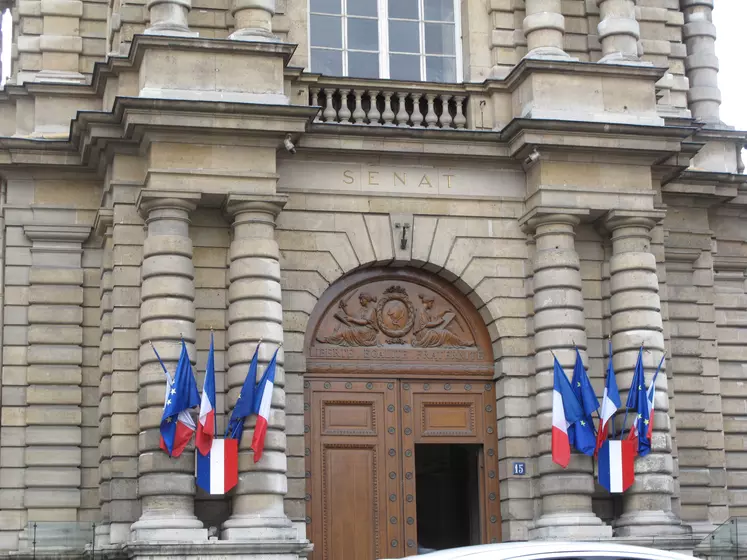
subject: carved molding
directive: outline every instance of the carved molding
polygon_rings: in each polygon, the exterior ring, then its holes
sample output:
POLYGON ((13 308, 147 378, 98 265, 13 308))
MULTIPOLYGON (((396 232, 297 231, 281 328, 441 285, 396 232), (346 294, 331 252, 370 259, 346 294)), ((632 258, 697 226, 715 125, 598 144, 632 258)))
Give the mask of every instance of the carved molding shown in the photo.
POLYGON ((330 288, 319 301, 309 322, 306 337, 307 371, 370 376, 374 374, 436 374, 493 376, 493 358, 491 341, 482 319, 468 300, 450 284, 426 273, 407 269, 368 269, 342 279, 330 288))

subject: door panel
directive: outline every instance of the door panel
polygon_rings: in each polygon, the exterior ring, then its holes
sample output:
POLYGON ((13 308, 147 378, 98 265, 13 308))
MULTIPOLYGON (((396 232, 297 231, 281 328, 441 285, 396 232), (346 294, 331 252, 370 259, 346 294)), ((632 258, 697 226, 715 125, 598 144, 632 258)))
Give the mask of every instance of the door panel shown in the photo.
POLYGON ((312 483, 307 513, 310 520, 309 535, 315 546, 313 560, 373 560, 380 558, 401 556, 403 551, 399 529, 401 509, 399 441, 397 431, 399 412, 397 393, 394 382, 349 382, 341 381, 309 381, 306 385, 308 407, 306 424, 311 426, 311 438, 308 446, 307 471, 312 483))
POLYGON ((475 455, 476 484, 479 488, 478 525, 474 530, 483 542, 500 542, 500 503, 498 497, 497 442, 495 432, 495 397, 492 383, 464 383, 346 380, 306 380, 305 424, 308 428, 306 459, 308 536, 314 545, 312 560, 371 560, 416 555, 418 543, 415 444, 468 444, 479 446, 479 454, 475 455))
MULTIPOLYGON (((482 444, 482 452, 478 457, 481 528, 482 542, 501 542, 500 509, 498 471, 494 384, 477 382, 471 383, 450 383, 441 382, 415 382, 402 384, 403 410, 410 408, 413 424, 410 431, 405 429, 403 433, 403 446, 406 456, 408 448, 414 451, 415 443, 451 443, 482 444)), ((408 545, 411 540, 417 542, 417 526, 413 523, 413 531, 406 527, 408 545)), ((405 463, 405 472, 415 472, 414 452, 411 463, 405 463)), ((415 554, 407 547, 407 555, 415 554)), ((414 482, 411 494, 415 495, 414 482)))

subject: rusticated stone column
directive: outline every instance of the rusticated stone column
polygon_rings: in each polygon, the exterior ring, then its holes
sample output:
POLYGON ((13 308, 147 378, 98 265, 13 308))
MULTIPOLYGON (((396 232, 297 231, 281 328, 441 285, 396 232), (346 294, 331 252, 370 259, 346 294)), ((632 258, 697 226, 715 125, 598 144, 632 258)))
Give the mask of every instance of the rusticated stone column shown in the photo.
POLYGON ((113 282, 112 276, 113 264, 113 210, 102 208, 97 215, 95 225, 96 234, 103 239, 103 252, 100 276, 100 332, 99 355, 100 371, 99 394, 99 501, 102 518, 96 528, 96 547, 110 545, 110 528, 111 474, 112 470, 111 459, 111 408, 112 386, 112 314, 113 304, 112 300, 113 282))
MULTIPOLYGON (((631 212, 613 210, 606 216, 605 227, 611 232, 612 254, 610 261, 610 294, 611 328, 615 370, 623 404, 630 387, 640 346, 644 345, 643 361, 648 384, 665 350, 656 260, 651 250, 651 229, 665 216, 663 211, 631 212)), ((669 416, 669 400, 666 371, 663 367, 656 384, 654 433, 651 454, 635 459, 635 484, 623 494, 623 513, 615 524, 615 535, 620 536, 660 536, 681 534, 684 530, 679 519, 672 511, 672 495, 674 491, 672 445, 669 416)), ((633 420, 628 419, 628 428, 633 420)))
MULTIPOLYGON (((257 343, 264 339, 258 359, 266 365, 283 338, 279 256, 279 249, 275 237, 275 220, 285 203, 287 197, 268 195, 229 195, 225 209, 232 221, 233 237, 229 252, 229 268, 227 352, 229 404, 234 407, 257 343)), ((270 419, 263 456, 256 465, 250 450, 253 420, 247 423, 239 448, 239 480, 233 502, 233 513, 223 526, 223 537, 230 540, 253 541, 278 541, 288 543, 288 548, 274 549, 285 558, 304 547, 305 542, 299 541, 296 530, 284 512, 284 497, 287 492, 287 470, 285 420, 285 381, 283 352, 281 348, 278 356, 270 419)), ((260 366, 259 377, 264 368, 260 366)))
POLYGON ((180 353, 182 336, 186 342, 190 357, 194 359, 195 326, 193 246, 189 234, 189 213, 195 209, 200 197, 198 193, 160 192, 142 190, 137 205, 147 224, 147 234, 143 249, 140 321, 139 428, 138 492, 141 500, 142 512, 140 519, 132 525, 133 540, 168 541, 207 540, 207 531, 194 515, 195 469, 194 450, 192 444, 177 458, 170 458, 159 446, 165 386, 164 373, 150 345, 152 340, 172 376, 180 353))
POLYGON ((639 51, 640 27, 635 15, 635 6, 636 0, 596 0, 600 10, 600 22, 597 27, 602 47, 603 56, 600 62, 618 64, 626 62, 640 64, 639 51))
POLYGON ((81 498, 82 384, 83 336, 83 291, 82 244, 89 236, 91 228, 86 226, 26 225, 23 230, 32 243, 31 251, 32 263, 29 273, 29 285, 26 415, 25 484, 24 505, 28 511, 28 522, 77 521, 81 498))
POLYGON ((229 39, 251 41, 278 41, 279 39, 272 32, 272 18, 276 10, 276 0, 234 0, 232 10, 235 22, 235 30, 229 37, 229 39))
POLYGON ((552 403, 554 354, 567 371, 571 373, 575 358, 574 344, 585 354, 586 344, 585 320, 579 257, 575 249, 574 229, 580 220, 576 214, 545 212, 537 212, 525 219, 524 230, 533 232, 536 245, 534 264, 534 320, 537 456, 542 512, 530 532, 531 538, 565 538, 574 539, 611 537, 611 530, 592 511, 592 495, 594 488, 591 457, 573 452, 569 466, 564 469, 552 462, 551 449, 552 403))
POLYGON ((523 23, 524 32, 526 36, 528 48, 527 58, 572 59, 564 50, 564 42, 565 22, 561 7, 561 0, 526 0, 526 16, 523 23))
POLYGON ((191 9, 191 0, 148 0, 147 7, 149 11, 150 23, 144 32, 145 34, 179 36, 196 37, 199 33, 190 31, 188 23, 188 14, 191 9))
POLYGON ((693 117, 708 123, 720 123, 720 112, 721 96, 717 79, 719 64, 715 49, 716 27, 712 22, 713 0, 681 0, 681 5, 685 18, 685 25, 683 30, 687 53, 685 63, 686 73, 690 83, 690 87, 688 91, 688 99, 693 117))

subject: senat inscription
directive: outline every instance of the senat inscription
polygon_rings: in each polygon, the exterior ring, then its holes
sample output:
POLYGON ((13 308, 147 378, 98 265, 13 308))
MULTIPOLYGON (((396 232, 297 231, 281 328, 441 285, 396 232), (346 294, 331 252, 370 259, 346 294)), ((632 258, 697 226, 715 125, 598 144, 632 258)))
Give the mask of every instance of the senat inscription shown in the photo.
MULTIPOLYGON (((425 188, 435 188, 438 184, 438 178, 444 178, 446 187, 450 189, 455 186, 454 181, 457 175, 451 174, 436 174, 405 172, 390 172, 368 171, 363 173, 361 178, 364 183, 371 186, 411 187, 413 186, 425 188)), ((346 185, 352 185, 356 182, 355 171, 350 169, 346 169, 342 171, 342 182, 346 185)))

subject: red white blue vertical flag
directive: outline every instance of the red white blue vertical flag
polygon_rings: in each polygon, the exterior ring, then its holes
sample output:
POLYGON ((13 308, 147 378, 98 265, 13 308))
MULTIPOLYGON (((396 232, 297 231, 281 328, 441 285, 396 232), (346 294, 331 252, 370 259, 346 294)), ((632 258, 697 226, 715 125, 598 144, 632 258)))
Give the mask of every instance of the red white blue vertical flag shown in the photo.
POLYGON ((600 449, 598 455, 598 482, 611 493, 623 493, 633 484, 635 475, 634 464, 636 453, 636 440, 616 440, 605 440, 600 449))
POLYGON ((649 407, 649 417, 648 432, 647 436, 650 443, 652 440, 654 420, 655 402, 655 386, 656 380, 663 364, 664 363, 665 355, 663 355, 648 389, 647 394, 647 399, 649 407))
POLYGON ((610 340, 609 345, 609 356, 607 372, 600 414, 600 425, 597 433, 596 454, 598 453, 604 442, 608 440, 609 425, 611 420, 621 405, 621 401, 613 367, 613 362, 612 345, 610 340))
POLYGON ((211 331, 211 338, 201 399, 198 423, 196 437, 196 446, 200 454, 206 456, 210 453, 213 440, 215 436, 215 420, 216 399, 213 334, 211 331))
POLYGON ((562 367, 554 356, 554 372, 552 414, 552 436, 551 449, 552 461, 566 469, 570 461, 571 449, 568 433, 568 427, 583 417, 583 412, 580 404, 562 367))
POLYGON ((251 448, 254 452, 254 462, 256 463, 261 459, 264 449, 264 444, 270 418, 271 408, 271 403, 275 377, 278 348, 275 352, 262 377, 258 386, 255 398, 255 410, 257 414, 257 418, 252 441, 251 448))
POLYGON ((211 440, 211 446, 209 451, 205 456, 201 453, 196 453, 196 485, 212 495, 221 495, 226 493, 238 483, 238 440, 227 438, 217 438, 211 440))

